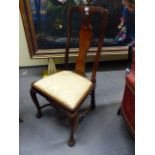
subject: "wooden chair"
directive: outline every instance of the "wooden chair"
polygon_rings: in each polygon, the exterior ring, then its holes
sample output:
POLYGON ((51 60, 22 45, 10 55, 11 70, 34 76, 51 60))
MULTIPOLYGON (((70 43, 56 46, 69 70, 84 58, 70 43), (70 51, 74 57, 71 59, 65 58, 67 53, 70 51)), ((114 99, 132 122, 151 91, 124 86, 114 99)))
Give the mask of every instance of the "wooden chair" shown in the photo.
POLYGON ((106 25, 107 25, 107 18, 108 12, 104 8, 95 6, 76 6, 68 8, 68 21, 66 51, 65 59, 65 63, 66 69, 68 65, 69 47, 69 43, 71 38, 72 16, 73 12, 79 12, 82 17, 82 21, 79 34, 79 55, 77 58, 75 66, 75 70, 73 71, 66 70, 58 72, 38 81, 33 83, 31 88, 30 93, 38 112, 37 115, 39 119, 42 115, 41 109, 51 104, 58 109, 63 110, 63 111, 69 120, 71 127, 70 135, 68 143, 72 147, 75 143, 74 133, 76 129, 79 122, 79 117, 84 115, 95 108, 95 90, 96 72, 103 43, 106 25), (90 46, 92 40, 93 32, 91 21, 91 17, 95 13, 101 14, 99 24, 100 22, 99 35, 97 51, 94 51, 95 55, 94 62, 92 68, 91 80, 85 77, 85 65, 87 52, 90 46), (91 102, 90 107, 88 107, 82 114, 79 109, 81 105, 84 101, 88 95, 91 95, 91 102), (40 106, 37 99, 36 93, 41 95, 47 99, 51 103, 46 105, 40 106))

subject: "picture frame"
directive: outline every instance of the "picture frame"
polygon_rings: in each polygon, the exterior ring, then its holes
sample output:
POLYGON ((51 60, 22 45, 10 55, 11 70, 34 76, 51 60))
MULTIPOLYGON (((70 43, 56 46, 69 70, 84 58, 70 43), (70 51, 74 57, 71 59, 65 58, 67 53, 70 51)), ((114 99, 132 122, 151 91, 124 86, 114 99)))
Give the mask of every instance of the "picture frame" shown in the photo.
MULTIPOLYGON (((65 49, 65 41, 63 41, 63 45, 61 45, 61 48, 57 48, 59 47, 59 43, 56 48, 48 48, 50 47, 44 48, 44 46, 41 46, 40 40, 38 38, 43 35, 42 34, 40 35, 35 25, 37 25, 37 23, 35 24, 32 10, 32 1, 36 1, 34 0, 20 0, 19 3, 20 10, 24 27, 25 32, 28 46, 29 52, 31 58, 55 58, 64 57, 65 49)), ((127 52, 128 48, 127 46, 105 46, 107 47, 103 47, 101 55, 106 53, 106 54, 110 53, 108 54, 124 54, 124 52, 127 52)), ((121 14, 120 10, 119 12, 118 11, 113 13, 113 15, 119 16, 117 19, 110 21, 108 26, 114 24, 115 26, 116 27, 119 22, 118 19, 120 18, 121 14)), ((70 54, 72 57, 76 57, 78 52, 78 48, 73 46, 74 47, 70 48, 70 54)), ((93 55, 93 51, 97 50, 95 46, 91 48, 90 49, 88 52, 92 57, 93 55)), ((54 26, 59 28, 60 24, 61 26, 61 21, 57 20, 54 26)), ((59 36, 57 37, 59 40, 63 38, 64 40, 64 36, 59 36)), ((106 4, 107 0, 100 0, 99 3, 102 1, 106 4)), ((40 1, 49 1, 47 0, 37 0, 40 1)), ((63 4, 57 4, 61 6, 63 4)), ((44 36, 48 38, 48 36, 44 35, 44 36)), ((43 40, 43 43, 45 43, 45 40, 43 40)), ((64 33, 59 33, 60 35, 64 33)), ((121 0, 117 0, 115 1, 119 1, 121 0)), ((109 31, 110 33, 112 32, 110 31, 109 31)), ((44 14, 43 10, 42 11, 44 14)), ((116 31, 115 34, 116 36, 116 31)))

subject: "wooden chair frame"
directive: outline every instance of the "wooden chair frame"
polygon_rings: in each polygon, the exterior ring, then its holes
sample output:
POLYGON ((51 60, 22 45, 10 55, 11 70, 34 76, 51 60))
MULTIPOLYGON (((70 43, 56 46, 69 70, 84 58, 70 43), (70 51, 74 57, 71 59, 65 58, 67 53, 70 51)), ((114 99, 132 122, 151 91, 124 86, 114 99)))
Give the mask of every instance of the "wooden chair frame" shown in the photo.
POLYGON ((60 109, 64 111, 66 115, 69 119, 71 128, 70 135, 68 142, 69 146, 74 146, 75 142, 74 134, 77 127, 78 126, 79 118, 83 117, 90 111, 95 109, 95 93, 96 73, 100 55, 102 49, 105 32, 106 27, 107 23, 108 11, 105 9, 101 7, 95 6, 73 6, 75 7, 70 7, 68 10, 68 21, 67 40, 66 47, 65 64, 66 70, 68 66, 69 46, 69 45, 71 37, 71 30, 72 24, 71 26, 72 13, 76 11, 80 13, 82 17, 82 22, 80 31, 79 36, 79 55, 77 58, 75 66, 75 73, 85 76, 85 70, 86 56, 92 40, 92 34, 91 17, 93 13, 99 13, 101 14, 100 27, 100 33, 98 42, 98 46, 92 69, 91 80, 93 84, 93 86, 89 91, 87 94, 84 94, 83 99, 79 105, 73 110, 66 109, 63 105, 59 103, 55 100, 46 94, 43 93, 39 90, 34 87, 33 86, 33 82, 30 92, 32 99, 33 100, 38 112, 36 117, 41 118, 42 114, 42 113, 41 109, 47 106, 52 105, 57 109, 60 109), (90 93, 91 97, 91 102, 90 107, 81 112, 80 107, 83 102, 90 93), (50 103, 42 106, 40 106, 36 95, 37 93, 46 98, 50 103))

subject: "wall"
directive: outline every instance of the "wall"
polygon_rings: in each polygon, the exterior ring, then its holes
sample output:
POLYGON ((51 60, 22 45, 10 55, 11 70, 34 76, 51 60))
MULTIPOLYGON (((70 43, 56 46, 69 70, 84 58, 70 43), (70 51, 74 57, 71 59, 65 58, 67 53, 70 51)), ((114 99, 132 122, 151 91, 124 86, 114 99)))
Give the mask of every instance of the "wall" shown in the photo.
POLYGON ((23 25, 21 15, 20 13, 19 20, 19 66, 21 67, 26 66, 30 66, 43 65, 47 65, 47 62, 49 62, 45 59, 35 59, 35 60, 30 58, 29 54, 28 47, 25 34, 23 25))

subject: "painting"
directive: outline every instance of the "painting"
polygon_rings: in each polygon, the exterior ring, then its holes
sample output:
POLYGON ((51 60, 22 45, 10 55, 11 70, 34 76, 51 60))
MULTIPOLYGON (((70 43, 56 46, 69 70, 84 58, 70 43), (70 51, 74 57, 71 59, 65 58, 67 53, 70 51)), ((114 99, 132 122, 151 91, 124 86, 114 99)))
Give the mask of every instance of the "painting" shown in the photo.
MULTIPOLYGON (((32 45, 28 48, 32 51, 31 54, 32 56, 34 52, 39 54, 40 53, 62 52, 64 52, 66 41, 67 19, 67 8, 72 5, 78 5, 80 4, 84 6, 85 0, 20 0, 21 4, 20 6, 22 15, 24 20, 28 23, 25 27, 25 32, 31 34, 27 34, 27 40, 32 40, 27 43, 32 45), (24 17, 25 13, 25 18, 24 17)), ((92 5, 97 5, 101 6, 105 8, 109 11, 109 17, 108 24, 104 41, 104 46, 108 47, 115 46, 126 46, 129 42, 125 41, 126 35, 126 26, 118 27, 121 22, 122 14, 124 8, 122 0, 93 0, 89 2, 92 5)), ((74 21, 72 24, 75 28, 75 32, 74 30, 71 42, 71 48, 78 48, 78 33, 77 35, 78 30, 76 27, 80 24, 79 15, 73 14, 74 21)), ((92 17, 93 23, 97 25, 96 21, 99 15, 94 15, 96 16, 92 17)), ((93 44, 92 42, 92 47, 96 47, 96 38, 94 37, 93 44)), ((98 36, 97 33, 94 29, 94 36, 98 36)))

